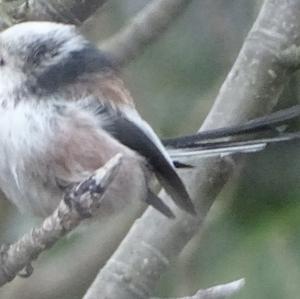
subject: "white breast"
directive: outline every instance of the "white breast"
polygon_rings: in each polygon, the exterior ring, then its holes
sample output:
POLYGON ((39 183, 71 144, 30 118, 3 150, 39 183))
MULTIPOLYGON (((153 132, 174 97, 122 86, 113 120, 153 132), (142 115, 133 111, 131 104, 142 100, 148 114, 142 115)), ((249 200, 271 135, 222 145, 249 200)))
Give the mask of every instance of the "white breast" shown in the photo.
POLYGON ((28 101, 15 104, 9 103, 3 103, 0 106, 0 167, 0 187, 9 199, 13 201, 21 210, 27 209, 34 210, 32 209, 40 210, 46 208, 40 206, 40 197, 46 196, 38 186, 37 182, 41 184, 43 179, 41 175, 46 175, 47 167, 43 162, 47 147, 52 137, 53 133, 49 127, 52 115, 46 105, 38 105, 28 101))

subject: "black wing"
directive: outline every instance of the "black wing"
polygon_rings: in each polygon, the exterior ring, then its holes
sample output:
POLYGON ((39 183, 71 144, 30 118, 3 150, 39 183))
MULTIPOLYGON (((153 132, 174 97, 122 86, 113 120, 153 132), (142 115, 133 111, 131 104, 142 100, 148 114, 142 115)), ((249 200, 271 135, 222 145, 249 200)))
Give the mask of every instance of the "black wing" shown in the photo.
POLYGON ((172 164, 168 160, 156 144, 154 140, 138 125, 124 116, 121 112, 118 115, 111 118, 112 121, 109 132, 123 144, 137 152, 142 156, 145 157, 161 184, 174 201, 176 205, 191 214, 195 214, 195 209, 190 198, 182 181, 176 172, 172 164))

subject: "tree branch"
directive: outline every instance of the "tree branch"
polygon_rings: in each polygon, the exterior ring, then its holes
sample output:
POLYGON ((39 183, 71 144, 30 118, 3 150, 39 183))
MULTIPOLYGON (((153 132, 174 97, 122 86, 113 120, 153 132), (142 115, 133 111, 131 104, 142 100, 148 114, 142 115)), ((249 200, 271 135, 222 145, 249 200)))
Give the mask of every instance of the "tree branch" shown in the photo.
POLYGON ((1 4, 1 12, 0 16, 1 20, 0 25, 0 30, 19 22, 32 20, 39 21, 52 21, 80 25, 96 11, 102 5, 108 1, 106 0, 93 0, 85 1, 63 0, 30 0, 26 1, 22 0, 4 0, 1 4))
MULTIPOLYGON (((200 289, 195 295, 187 297, 175 298, 164 298, 167 299, 223 299, 228 298, 239 292, 244 286, 245 284, 245 279, 241 279, 225 284, 224 284, 211 287, 207 289, 200 289)), ((161 298, 151 298, 154 299, 163 299, 161 298)))
POLYGON ((100 47, 111 54, 116 60, 120 66, 122 66, 128 63, 138 55, 142 53, 145 48, 159 37, 177 17, 183 13, 185 9, 192 0, 154 0, 149 4, 134 17, 130 20, 129 24, 109 39, 101 43, 100 47))
POLYGON ((19 241, 14 244, 2 249, 1 255, 0 274, 0 286, 12 280, 23 268, 28 266, 34 260, 45 250, 51 247, 62 237, 78 226, 82 220, 93 215, 100 205, 102 197, 107 188, 117 173, 121 162, 121 155, 119 154, 105 164, 105 166, 97 170, 94 175, 80 183, 75 185, 70 191, 66 192, 65 198, 60 203, 57 209, 50 216, 45 219, 40 227, 34 229, 28 234, 22 237, 19 241))
MULTIPOLYGON (((235 166, 236 161, 232 159, 212 158, 203 161, 197 171, 193 172, 189 171, 183 176, 195 201, 198 211, 198 218, 191 217, 182 212, 178 211, 176 221, 167 220, 149 207, 140 220, 135 222, 130 231, 110 260, 100 272, 83 299, 99 298, 99 294, 104 298, 121 298, 125 299, 148 298, 160 277, 170 263, 181 251, 186 244, 201 227, 204 219, 209 209, 216 197, 230 177, 235 166)), ((234 65, 223 85, 213 106, 201 129, 210 129, 237 124, 270 111, 275 105, 282 90, 292 72, 278 61, 278 54, 282 50, 300 42, 300 2, 296 0, 266 0, 258 17, 246 40, 234 65)), ((167 200, 165 194, 163 199, 167 200)))
MULTIPOLYGON (((154 1, 138 14, 128 26, 109 41, 107 48, 115 46, 119 43, 125 47, 123 52, 120 48, 119 56, 122 64, 127 63, 142 51, 146 46, 157 38, 171 23, 184 9, 191 1, 187 0, 180 1, 176 0, 154 1), (126 44, 132 42, 134 47, 129 53, 126 44), (149 29, 143 33, 142 26, 146 26, 149 29)), ((7 14, 5 20, 1 17, 0 28, 3 29, 17 22, 29 20, 43 20, 74 23, 78 25, 82 22, 94 12, 96 7, 103 5, 108 0, 96 1, 71 1, 52 0, 48 1, 36 0, 30 0, 26 3, 22 0, 5 0, 1 4, 2 8, 4 2, 5 6, 3 10, 7 14)), ((29 234, 25 236, 15 244, 10 246, 8 250, 4 252, 3 258, 3 270, 7 275, 0 278, 0 285, 10 280, 32 260, 38 257, 37 249, 32 241, 34 234, 44 235, 46 232, 51 240, 51 230, 48 225, 49 233, 44 230, 44 224, 38 229, 36 229, 29 234), (22 247, 23 252, 18 259, 18 261, 13 261, 15 254, 22 247), (9 270, 4 269, 9 267, 9 270)), ((44 242, 53 242, 45 237, 44 242)))

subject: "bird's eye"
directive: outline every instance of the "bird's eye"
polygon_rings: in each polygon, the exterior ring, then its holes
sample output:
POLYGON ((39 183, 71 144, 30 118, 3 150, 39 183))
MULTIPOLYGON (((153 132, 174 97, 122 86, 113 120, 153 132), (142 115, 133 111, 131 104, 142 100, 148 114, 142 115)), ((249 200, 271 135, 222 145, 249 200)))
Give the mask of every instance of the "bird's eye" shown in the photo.
POLYGON ((49 52, 50 56, 53 58, 59 55, 59 52, 57 50, 53 50, 49 52))
POLYGON ((46 54, 47 50, 47 49, 46 45, 42 45, 38 47, 37 47, 34 52, 34 56, 36 57, 40 57, 46 54))
POLYGON ((1 56, 0 58, 0 67, 5 65, 5 61, 4 60, 1 56))
POLYGON ((39 64, 40 60, 44 57, 48 50, 46 45, 41 45, 39 46, 33 50, 32 55, 31 53, 30 57, 31 55, 30 60, 33 64, 39 64))

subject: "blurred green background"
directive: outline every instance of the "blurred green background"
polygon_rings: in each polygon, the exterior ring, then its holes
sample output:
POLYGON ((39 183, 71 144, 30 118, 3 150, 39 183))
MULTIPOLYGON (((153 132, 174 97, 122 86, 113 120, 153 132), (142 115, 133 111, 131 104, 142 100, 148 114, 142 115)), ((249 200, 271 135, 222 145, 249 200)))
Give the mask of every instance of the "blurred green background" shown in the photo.
MULTIPOLYGON (((163 277, 156 292, 156 296, 184 296, 193 294, 197 289, 243 277, 247 279, 246 287, 234 298, 249 299, 266 299, 299 298, 300 290, 300 189, 299 185, 300 173, 299 144, 269 146, 264 152, 248 155, 244 166, 227 185, 212 208, 203 231, 188 245, 178 260, 163 277)), ((199 128, 235 59, 243 42, 255 19, 261 5, 261 1, 236 0, 195 0, 180 19, 162 36, 158 42, 148 47, 144 54, 138 58, 123 70, 124 77, 137 103, 139 111, 161 136, 172 136, 193 132, 199 128)), ((94 274, 85 275, 86 281, 80 280, 77 285, 67 284, 52 296, 42 289, 59 277, 60 267, 69 267, 68 263, 73 260, 60 257, 69 256, 68 249, 83 241, 81 236, 75 235, 59 243, 55 248, 44 254, 36 266, 35 274, 25 283, 20 279, 6 287, 0 294, 1 298, 19 298, 20 290, 36 289, 29 298, 35 299, 58 298, 80 298, 94 274), (48 277, 40 268, 53 266, 48 277), (39 285, 33 286, 35 279, 39 285)), ((102 40, 114 33, 132 16, 149 2, 145 0, 131 0, 119 1, 115 0, 110 2, 85 25, 84 32, 94 41, 102 40)), ((6 202, 2 200, 0 214, 0 242, 11 242, 31 227, 33 219, 20 214, 6 202)), ((298 102, 299 96, 299 81, 296 74, 286 87, 277 108, 287 107, 298 102)), ((111 242, 109 234, 103 237, 106 243, 111 242)), ((76 260, 88 253, 77 253, 76 260)), ((70 273, 76 282, 76 273, 70 273)))

